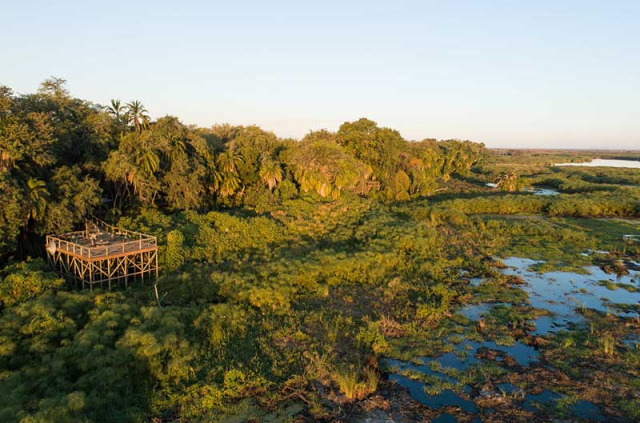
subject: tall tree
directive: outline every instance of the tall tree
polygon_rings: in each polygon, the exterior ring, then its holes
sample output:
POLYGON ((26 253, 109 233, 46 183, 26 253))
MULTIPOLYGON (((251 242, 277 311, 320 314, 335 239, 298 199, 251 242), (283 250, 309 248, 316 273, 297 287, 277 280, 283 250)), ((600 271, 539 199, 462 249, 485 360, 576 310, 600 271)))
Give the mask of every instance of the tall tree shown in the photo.
POLYGON ((110 106, 106 106, 105 110, 114 117, 118 120, 121 120, 122 116, 126 113, 125 107, 124 107, 119 99, 111 99, 110 102, 110 106))
POLYGON ((46 209, 50 195, 45 182, 34 178, 29 178, 26 183, 25 189, 26 193, 25 198, 26 202, 25 206, 24 221, 24 226, 27 227, 30 220, 36 221, 40 221, 44 218, 46 209))
POLYGON ((317 140, 303 143, 300 147, 290 151, 286 158, 287 165, 291 168, 295 178, 303 192, 314 191, 324 197, 330 196, 337 199, 343 190, 356 191, 356 187, 360 181, 366 180, 369 175, 367 168, 364 164, 345 151, 345 149, 331 140, 317 140))
POLYGON ((53 97, 59 100, 62 99, 69 99, 70 96, 68 91, 65 86, 67 82, 65 79, 60 78, 52 76, 44 81, 40 84, 39 93, 45 95, 53 97))
POLYGON ((140 101, 136 100, 127 103, 126 108, 130 120, 133 124, 135 130, 140 131, 148 126, 150 119, 148 115, 148 111, 140 101))
POLYGON ((119 144, 118 149, 111 152, 103 167, 107 179, 113 183, 113 196, 114 204, 124 204, 128 198, 133 193, 141 202, 152 203, 158 192, 160 183, 156 174, 160 167, 160 152, 150 131, 134 131, 123 136, 119 144))
POLYGON ((393 191, 395 175, 402 161, 401 154, 406 147, 407 143, 397 131, 387 128, 381 128, 374 122, 364 118, 354 122, 346 122, 341 125, 337 133, 337 141, 358 159, 371 167, 377 180, 381 182, 386 189, 393 191))
POLYGON ((119 126, 121 125, 126 127, 130 120, 128 109, 119 99, 111 99, 109 106, 105 107, 105 111, 112 116, 119 126))
POLYGON ((261 179, 268 187, 271 191, 275 188, 278 183, 282 181, 283 177, 283 173, 282 168, 279 163, 275 161, 267 156, 264 156, 261 161, 259 175, 261 179))
POLYGON ((515 172, 509 171, 502 171, 495 180, 496 189, 504 191, 513 192, 518 190, 518 176, 515 172))
POLYGON ((225 151, 219 154, 216 160, 217 167, 220 173, 220 182, 218 186, 218 194, 223 198, 228 197, 236 193, 240 189, 242 182, 238 172, 238 166, 246 161, 242 155, 235 151, 233 144, 230 144, 225 151))
POLYGON ((50 165, 56 160, 51 149, 55 141, 53 124, 50 115, 33 107, 35 102, 26 101, 21 97, 16 98, 9 88, 0 86, 0 172, 15 169, 20 169, 24 172, 32 174, 36 169, 50 165))
POLYGON ((231 144, 224 152, 219 154, 217 158, 217 164, 221 171, 228 173, 236 173, 239 165, 245 162, 244 157, 240 154, 236 152, 235 148, 231 144))

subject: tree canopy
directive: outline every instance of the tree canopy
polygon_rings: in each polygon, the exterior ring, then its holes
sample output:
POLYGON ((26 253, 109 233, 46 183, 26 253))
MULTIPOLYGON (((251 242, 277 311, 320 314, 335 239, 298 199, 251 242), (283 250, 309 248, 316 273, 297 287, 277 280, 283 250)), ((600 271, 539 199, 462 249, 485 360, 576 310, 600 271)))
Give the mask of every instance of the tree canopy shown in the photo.
POLYGON ((256 126, 216 125, 208 129, 184 125, 177 117, 167 116, 152 120, 142 102, 138 100, 126 102, 116 99, 103 106, 72 97, 65 87, 66 80, 52 78, 43 82, 36 94, 17 95, 8 87, 0 87, 0 187, 4 200, 0 206, 0 256, 16 252, 29 253, 44 233, 70 230, 90 214, 96 212, 114 219, 140 207, 157 207, 168 210, 196 210, 247 205, 255 207, 257 203, 275 201, 310 192, 325 197, 336 198, 344 191, 394 202, 430 195, 438 183, 446 181, 454 173, 464 174, 482 157, 483 145, 467 141, 415 142, 404 140, 398 131, 381 127, 367 119, 343 123, 336 133, 325 130, 310 133, 301 141, 281 138, 256 126))
MULTIPOLYGON (((0 417, 0 422, 84 422, 349 421, 388 414, 425 422, 443 412, 409 404, 407 393, 380 375, 385 372, 423 384, 422 396, 446 392, 456 403, 445 411, 470 422, 475 415, 456 404, 477 404, 483 418, 496 421, 565 419, 564 406, 529 407, 528 394, 562 391, 565 406, 601 398, 598 407, 610 417, 639 420, 637 348, 629 342, 640 334, 637 304, 602 301, 602 313, 576 303, 581 322, 565 321, 558 335, 536 334, 534 319, 555 317, 531 303, 519 277, 496 257, 531 257, 534 271, 597 264, 621 273, 639 267, 640 244, 624 235, 637 233, 637 225, 623 219, 640 216, 640 171, 557 169, 535 153, 485 154, 483 144, 457 140, 406 141, 399 132, 366 119, 343 123, 337 131, 313 130, 300 140, 285 139, 258 127, 223 124, 207 128, 188 126, 172 115, 152 119, 141 101, 112 100, 106 107, 70 96, 62 79, 51 78, 34 94, 19 95, 0 86, 0 417), (76 290, 43 261, 43 234, 82 228, 83 219, 92 214, 119 226, 157 236, 160 274, 153 287, 132 281, 116 289, 76 290), (540 353, 542 365, 520 366, 508 350, 540 353), (447 353, 465 366, 459 369, 443 366, 447 353), (499 386, 517 386, 523 393, 497 393, 499 386), (460 309, 482 307, 477 321, 460 309), (555 195, 536 195, 531 186, 544 186, 555 195), (396 360, 399 366, 383 367, 381 358, 396 360), (611 312, 618 307, 629 312, 627 317, 611 312)), ((597 284, 634 293, 638 287, 610 279, 597 284)), ((577 295, 573 280, 567 294, 577 295)), ((566 155, 584 159, 584 152, 566 155)))

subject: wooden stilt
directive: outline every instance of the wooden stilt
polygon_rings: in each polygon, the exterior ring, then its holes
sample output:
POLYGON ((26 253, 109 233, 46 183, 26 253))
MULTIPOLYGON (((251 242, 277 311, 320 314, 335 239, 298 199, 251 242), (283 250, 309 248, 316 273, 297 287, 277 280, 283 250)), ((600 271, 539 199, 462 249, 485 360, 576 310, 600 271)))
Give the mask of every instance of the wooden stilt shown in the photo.
POLYGON ((111 264, 109 259, 107 259, 107 264, 108 282, 108 287, 109 293, 111 290, 111 264))

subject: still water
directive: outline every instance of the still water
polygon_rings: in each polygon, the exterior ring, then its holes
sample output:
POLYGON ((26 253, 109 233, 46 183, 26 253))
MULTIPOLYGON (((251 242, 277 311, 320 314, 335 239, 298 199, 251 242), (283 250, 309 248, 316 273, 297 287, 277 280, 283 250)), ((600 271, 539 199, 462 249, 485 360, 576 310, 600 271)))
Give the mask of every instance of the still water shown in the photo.
MULTIPOLYGON (((516 257, 511 257, 503 260, 507 267, 501 273, 520 276, 526 282, 522 287, 529 295, 531 306, 549 311, 550 315, 540 317, 531 321, 537 326, 533 334, 538 336, 566 329, 572 324, 579 324, 584 321, 576 308, 585 307, 600 311, 634 317, 639 317, 636 311, 623 312, 616 310, 614 304, 640 304, 640 291, 629 292, 621 287, 625 285, 637 287, 640 280, 640 272, 632 271, 627 275, 610 275, 595 266, 585 268, 587 273, 561 272, 550 272, 539 274, 530 268, 540 261, 516 257), (613 284, 615 289, 608 289, 605 282, 613 284)), ((470 386, 463 386, 455 392, 448 388, 435 395, 429 394, 424 382, 407 376, 407 371, 439 378, 444 382, 456 384, 458 380, 448 374, 444 369, 464 370, 483 361, 478 354, 482 349, 489 349, 504 355, 513 358, 519 366, 528 367, 538 359, 539 353, 534 347, 518 342, 508 346, 498 345, 494 342, 464 339, 453 346, 453 351, 434 357, 424 357, 410 362, 388 359, 384 362, 390 370, 390 379, 409 390, 414 399, 436 410, 446 407, 457 407, 472 415, 477 415, 480 411, 472 399, 470 386)), ((563 395, 553 392, 546 391, 536 395, 530 393, 522 395, 521 408, 536 412, 537 404, 550 405, 560 400, 563 395)), ((602 421, 606 420, 598 406, 586 401, 578 401, 568 410, 575 418, 602 421)), ((477 320, 489 314, 494 307, 509 307, 504 303, 469 304, 460 310, 461 314, 472 320, 477 320)), ((436 421, 457 421, 455 417, 445 412, 436 421)), ((624 342, 632 350, 639 341, 631 337, 624 342)), ((471 278, 470 283, 475 286, 485 283, 481 278, 471 278)), ((500 390, 508 393, 516 387, 501 385, 500 390)))
POLYGON ((606 167, 629 168, 640 168, 640 161, 634 160, 603 159, 594 159, 590 162, 582 163, 558 163, 553 166, 569 166, 592 167, 606 167))

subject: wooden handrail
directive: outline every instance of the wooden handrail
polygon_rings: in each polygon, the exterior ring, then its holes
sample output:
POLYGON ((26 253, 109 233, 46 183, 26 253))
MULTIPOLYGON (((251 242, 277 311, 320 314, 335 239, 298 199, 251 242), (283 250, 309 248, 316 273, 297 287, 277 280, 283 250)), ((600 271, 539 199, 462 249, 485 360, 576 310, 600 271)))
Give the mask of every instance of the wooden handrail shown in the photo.
POLYGON ((47 245, 52 241, 56 243, 56 248, 62 251, 80 255, 89 258, 101 256, 106 256, 114 254, 122 254, 127 252, 131 252, 157 246, 157 237, 150 237, 142 239, 98 246, 87 247, 61 239, 54 237, 47 237, 48 240, 47 245))
POLYGON ((102 226, 107 232, 112 233, 117 232, 131 238, 135 236, 144 238, 150 236, 143 233, 138 232, 124 229, 109 224, 99 219, 92 217, 91 222, 97 227, 102 226))
POLYGON ((94 228, 87 227, 85 231, 75 231, 55 236, 50 234, 46 236, 47 246, 53 241, 58 249, 63 251, 81 255, 88 258, 106 256, 114 254, 120 254, 157 246, 157 237, 133 231, 128 231, 108 224, 97 219, 89 223, 93 224, 94 228), (85 246, 70 240, 80 236, 85 240, 88 234, 106 232, 113 236, 117 235, 124 236, 126 239, 115 243, 96 246, 85 246))

